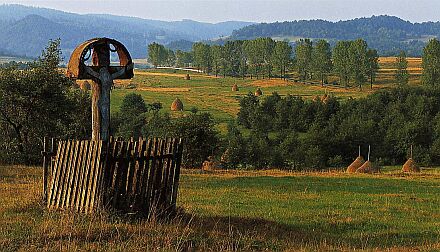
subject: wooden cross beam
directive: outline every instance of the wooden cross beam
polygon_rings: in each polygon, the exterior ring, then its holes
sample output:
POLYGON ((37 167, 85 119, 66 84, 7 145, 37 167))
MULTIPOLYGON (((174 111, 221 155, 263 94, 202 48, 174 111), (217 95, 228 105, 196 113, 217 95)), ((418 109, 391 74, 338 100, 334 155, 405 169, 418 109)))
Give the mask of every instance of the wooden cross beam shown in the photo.
POLYGON ((108 141, 110 136, 110 94, 114 79, 129 79, 133 77, 133 63, 127 49, 118 41, 106 38, 99 38, 86 41, 77 47, 72 54, 69 63, 67 73, 68 77, 75 79, 92 79, 92 140, 99 140, 108 141), (110 66, 110 54, 111 50, 117 52, 119 57, 120 62, 120 66, 110 66), (89 58, 91 54, 92 60, 92 66, 85 65, 89 58), (114 50, 111 49, 110 45, 114 46, 114 50))

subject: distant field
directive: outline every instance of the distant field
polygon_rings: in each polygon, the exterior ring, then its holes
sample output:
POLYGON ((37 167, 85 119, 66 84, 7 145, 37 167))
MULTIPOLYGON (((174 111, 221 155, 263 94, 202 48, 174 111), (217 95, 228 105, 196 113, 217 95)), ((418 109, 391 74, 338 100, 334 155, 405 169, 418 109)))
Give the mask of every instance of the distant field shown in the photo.
POLYGON ((12 61, 19 62, 26 62, 30 61, 30 59, 15 57, 4 56, 0 56, 0 64, 7 63, 12 61))
MULTIPOLYGON (((342 99, 363 97, 371 93, 384 88, 389 88, 395 85, 394 80, 394 66, 395 58, 391 57, 386 58, 380 58, 380 64, 381 68, 371 90, 370 86, 367 82, 361 92, 358 88, 345 89, 343 88, 325 87, 276 79, 261 79, 257 80, 248 78, 244 79, 227 77, 225 78, 194 73, 190 73, 191 81, 184 80, 185 71, 163 70, 136 70, 134 79, 127 81, 117 81, 117 87, 112 93, 112 110, 114 111, 118 109, 124 95, 131 92, 135 92, 141 94, 148 103, 161 102, 167 112, 173 100, 178 97, 183 101, 186 114, 193 106, 204 112, 210 112, 221 125, 221 127, 225 127, 225 123, 233 119, 239 111, 239 99, 250 92, 254 93, 257 88, 261 88, 263 95, 268 95, 276 91, 281 95, 292 95, 304 97, 306 99, 311 99, 317 95, 321 96, 327 93, 342 99), (240 89, 238 92, 231 91, 232 84, 237 84, 240 89)), ((421 58, 409 58, 410 85, 419 85, 421 72, 421 58)), ((334 75, 330 80, 339 80, 334 75)))
POLYGON ((438 169, 424 169, 421 174, 401 174, 398 167, 387 167, 382 175, 350 175, 340 172, 293 173, 273 170, 263 171, 219 171, 201 175, 198 171, 184 170, 181 179, 178 204, 184 211, 172 222, 148 222, 141 220, 130 220, 125 217, 110 216, 106 213, 86 216, 68 212, 47 212, 41 203, 41 168, 0 166, 0 251, 70 250, 103 251, 195 251, 234 251, 238 250, 277 251, 347 251, 356 250, 379 251, 440 251, 440 173, 438 169))

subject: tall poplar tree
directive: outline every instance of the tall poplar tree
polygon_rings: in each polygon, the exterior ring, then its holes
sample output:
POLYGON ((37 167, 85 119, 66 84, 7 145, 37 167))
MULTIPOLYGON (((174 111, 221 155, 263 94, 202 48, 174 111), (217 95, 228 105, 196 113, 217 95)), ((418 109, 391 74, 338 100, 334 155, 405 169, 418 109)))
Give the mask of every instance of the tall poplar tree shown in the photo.
POLYGON ((312 54, 312 61, 313 71, 319 76, 321 83, 321 85, 324 85, 324 81, 325 81, 328 73, 332 70, 331 49, 330 44, 325 40, 319 40, 314 44, 312 54))
POLYGON ((422 61, 422 66, 423 70, 422 75, 422 82, 427 85, 440 85, 440 42, 436 38, 430 40, 423 50, 422 61))
POLYGON ((408 84, 409 78, 409 74, 407 69, 408 65, 408 62, 406 58, 406 53, 403 51, 402 50, 396 60, 395 65, 396 70, 395 73, 395 79, 397 84, 401 86, 406 85, 408 84))

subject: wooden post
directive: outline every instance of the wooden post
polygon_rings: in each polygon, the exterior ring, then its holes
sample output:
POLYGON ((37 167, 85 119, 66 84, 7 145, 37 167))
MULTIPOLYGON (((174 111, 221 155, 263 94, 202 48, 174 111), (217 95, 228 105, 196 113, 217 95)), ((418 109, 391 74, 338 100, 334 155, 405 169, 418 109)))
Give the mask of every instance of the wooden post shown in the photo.
POLYGON ((48 150, 47 146, 48 142, 48 137, 44 137, 43 144, 43 201, 46 202, 47 198, 47 192, 48 168, 48 162, 50 162, 50 160, 48 160, 48 150))
POLYGON ((107 141, 109 140, 110 112, 110 92, 113 85, 113 80, 111 75, 108 70, 108 66, 110 66, 110 49, 108 44, 104 43, 105 44, 96 45, 93 50, 92 59, 93 66, 99 66, 99 79, 93 80, 92 97, 92 140, 100 140, 107 141))

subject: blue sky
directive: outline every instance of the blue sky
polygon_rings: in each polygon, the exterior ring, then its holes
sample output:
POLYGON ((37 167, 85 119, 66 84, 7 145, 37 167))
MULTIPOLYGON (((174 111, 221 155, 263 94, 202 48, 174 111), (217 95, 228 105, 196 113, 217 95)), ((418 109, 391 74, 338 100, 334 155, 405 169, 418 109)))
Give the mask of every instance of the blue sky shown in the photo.
POLYGON ((432 21, 440 21, 440 0, 267 0, 263 1, 259 0, 172 0, 83 0, 79 1, 65 0, 7 0, 0 3, 15 3, 34 6, 53 8, 70 12, 81 13, 104 13, 163 20, 174 20, 191 19, 199 21, 216 22, 231 20, 238 20, 260 22, 268 22, 307 19, 322 19, 334 21, 350 19, 357 17, 366 17, 383 14, 394 15, 413 22, 432 21))

